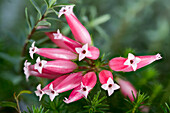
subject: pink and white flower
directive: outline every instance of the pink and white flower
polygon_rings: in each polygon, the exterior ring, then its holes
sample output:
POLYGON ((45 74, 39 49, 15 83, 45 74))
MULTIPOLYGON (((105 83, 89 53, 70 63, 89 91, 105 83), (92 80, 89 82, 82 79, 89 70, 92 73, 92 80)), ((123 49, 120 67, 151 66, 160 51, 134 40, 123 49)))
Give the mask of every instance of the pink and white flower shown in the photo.
POLYGON ((40 101, 42 97, 45 93, 41 88, 41 84, 40 83, 37 87, 37 91, 35 91, 36 96, 39 96, 39 101, 40 101))
POLYGON ((81 84, 81 88, 78 92, 82 94, 87 98, 87 96, 90 91, 95 85, 97 81, 97 78, 95 73, 93 72, 89 72, 87 73, 83 76, 81 84))
POLYGON ((136 71, 138 69, 150 64, 155 61, 163 58, 159 55, 161 54, 146 56, 134 56, 133 54, 129 53, 128 56, 128 58, 119 57, 113 58, 113 59, 109 61, 109 65, 112 70, 117 71, 121 71, 125 72, 136 71))
POLYGON ((68 24, 69 25, 72 32, 76 40, 84 44, 89 43, 87 44, 91 45, 91 38, 89 33, 86 28, 82 25, 74 14, 73 12, 73 8, 74 6, 72 5, 70 6, 66 6, 62 7, 60 11, 59 12, 59 17, 63 14, 64 14, 68 24))
POLYGON ((33 60, 33 54, 37 52, 38 49, 35 45, 35 40, 32 44, 32 45, 29 49, 30 56, 33 60))
POLYGON ((48 96, 49 95, 51 101, 53 101, 55 97, 59 95, 57 91, 53 89, 53 84, 51 83, 48 90, 45 90, 45 92, 48 96))
POLYGON ((36 69, 40 72, 38 73, 43 73, 56 74, 61 73, 59 74, 64 74, 69 73, 76 69, 77 68, 77 64, 73 63, 72 61, 66 60, 58 60, 50 61, 40 60, 39 56, 36 61, 37 62, 34 66, 34 69, 36 69))
POLYGON ((120 86, 115 83, 114 84, 113 77, 113 76, 111 72, 106 70, 102 70, 99 74, 99 79, 102 85, 101 87, 105 90, 109 91, 108 92, 108 95, 111 96, 114 92, 114 90, 116 90, 120 88, 120 86))
POLYGON ((76 51, 79 55, 79 61, 80 61, 86 57, 92 57, 91 53, 88 49, 88 44, 86 44, 81 47, 83 48, 75 48, 76 51))
MULTIPOLYGON (((62 60, 73 60, 77 59, 77 55, 74 53, 70 51, 65 49, 51 48, 42 48, 38 49, 38 48, 34 46, 35 47, 31 47, 30 50, 30 55, 33 59, 33 54, 35 53, 47 58, 51 59, 62 60), (33 51, 34 49, 34 53, 33 51)), ((36 44, 35 43, 34 41, 32 45, 36 44)))

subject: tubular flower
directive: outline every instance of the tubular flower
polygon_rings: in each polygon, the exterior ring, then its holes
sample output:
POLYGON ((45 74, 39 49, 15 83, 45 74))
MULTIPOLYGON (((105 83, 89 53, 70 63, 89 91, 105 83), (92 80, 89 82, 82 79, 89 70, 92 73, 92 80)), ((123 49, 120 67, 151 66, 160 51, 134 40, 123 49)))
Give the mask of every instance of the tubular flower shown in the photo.
POLYGON ((42 89, 45 93, 45 94, 49 95, 51 101, 53 101, 54 98, 60 94, 58 93, 61 93, 75 88, 80 85, 82 78, 82 73, 80 72, 76 72, 78 73, 74 73, 69 75, 64 75, 60 77, 59 77, 50 83, 42 89))
POLYGON ((65 49, 59 49, 55 48, 57 49, 51 48, 43 48, 37 49, 39 48, 35 47, 35 42, 33 42, 32 45, 32 47, 30 47, 30 51, 29 52, 32 59, 33 59, 33 54, 35 53, 47 58, 51 59, 64 60, 75 60, 77 57, 77 55, 70 51, 65 49))
POLYGON ((130 97, 128 98, 132 101, 134 101, 134 99, 133 95, 134 93, 135 98, 137 94, 137 92, 133 85, 128 81, 122 80, 124 79, 116 78, 117 81, 120 86, 120 90, 122 94, 126 97, 130 97), (132 93, 132 92, 133 92, 133 93, 132 93))
POLYGON ((81 89, 78 91, 81 93, 87 98, 87 96, 91 89, 95 86, 97 79, 96 74, 93 72, 89 72, 83 76, 81 84, 81 89))
POLYGON ((113 59, 109 61, 109 65, 112 70, 117 71, 121 71, 125 72, 136 71, 138 69, 150 64, 155 61, 163 58, 159 55, 161 54, 146 56, 134 56, 133 54, 129 53, 128 56, 128 58, 119 57, 115 58, 113 58, 113 59))
POLYGON ((34 68, 38 70, 39 73, 42 73, 43 71, 48 73, 49 72, 50 72, 54 74, 59 73, 64 74, 69 73, 76 69, 77 67, 78 66, 74 63, 70 61, 66 60, 58 60, 50 61, 40 60, 39 56, 36 61, 36 63, 34 67, 34 68))
POLYGON ((60 11, 59 12, 59 19, 61 15, 64 14, 68 24, 69 25, 72 32, 76 40, 84 44, 89 43, 87 44, 91 45, 91 38, 89 33, 86 28, 82 25, 74 14, 73 11, 73 7, 75 6, 71 5, 70 6, 66 6, 62 7, 60 11))
POLYGON ((61 74, 52 74, 44 73, 40 73, 32 68, 35 66, 32 66, 30 62, 27 62, 27 59, 24 64, 24 68, 22 69, 24 69, 24 73, 26 76, 26 80, 28 81, 29 76, 33 76, 45 78, 52 79, 59 77, 61 74))
POLYGON ((105 90, 109 91, 108 92, 108 95, 111 96, 114 92, 114 90, 116 90, 120 88, 120 86, 114 83, 113 78, 113 76, 111 72, 106 70, 102 70, 99 74, 99 78, 100 82, 102 85, 101 87, 105 90))

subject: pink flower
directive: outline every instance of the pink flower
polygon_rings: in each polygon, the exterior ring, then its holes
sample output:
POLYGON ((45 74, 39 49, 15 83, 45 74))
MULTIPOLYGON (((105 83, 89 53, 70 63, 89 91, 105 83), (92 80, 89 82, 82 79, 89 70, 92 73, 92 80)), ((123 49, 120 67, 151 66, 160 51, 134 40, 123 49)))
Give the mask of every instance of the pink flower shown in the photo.
POLYGON ((71 75, 64 75, 60 77, 59 77, 53 81, 43 88, 43 90, 45 93, 45 94, 49 95, 51 101, 53 101, 54 98, 60 94, 58 93, 61 93, 75 88, 80 85, 82 78, 82 73, 80 72, 76 72, 78 73, 69 74, 71 75))
POLYGON ((117 71, 121 71, 125 72, 136 71, 138 69, 150 64, 155 61, 163 58, 159 55, 161 54, 146 56, 134 56, 133 54, 129 53, 128 56, 128 58, 119 57, 115 58, 113 58, 113 59, 109 61, 109 65, 112 70, 117 71))
POLYGON ((78 92, 82 94, 87 98, 87 96, 90 91, 95 85, 97 81, 97 78, 95 72, 89 72, 85 74, 82 79, 81 86, 80 90, 78 92))
POLYGON ((73 11, 73 7, 75 6, 71 5, 70 6, 66 6, 62 7, 60 11, 59 12, 59 16, 58 14, 59 18, 62 14, 64 14, 69 26, 70 26, 70 28, 76 40, 84 44, 89 43, 87 44, 91 45, 91 38, 89 33, 86 28, 82 25, 74 14, 73 11))
POLYGON ((65 60, 58 60, 50 61, 40 60, 39 56, 36 61, 36 64, 34 65, 34 69, 37 69, 39 73, 42 73, 44 71, 45 73, 49 73, 47 72, 55 74, 56 72, 56 74, 59 73, 64 74, 69 73, 76 69, 77 67, 77 65, 71 61, 65 60))
POLYGON ((41 91, 41 85, 40 83, 37 87, 37 91, 35 91, 36 96, 39 96, 39 101, 40 101, 42 97, 45 93, 42 89, 41 91))
POLYGON ((120 86, 120 89, 121 93, 126 97, 130 97, 128 98, 132 101, 134 101, 134 99, 133 95, 134 94, 135 98, 137 94, 137 92, 135 88, 134 88, 132 84, 128 81, 123 80, 119 78, 116 78, 117 81, 120 86), (133 92, 133 94, 131 93, 133 92))
POLYGON ((41 73, 41 75, 38 71, 34 70, 30 62, 27 62, 27 59, 24 64, 24 69, 23 67, 24 73, 26 76, 26 80, 28 81, 29 76, 33 76, 45 78, 52 79, 59 77, 61 74, 54 74, 54 75, 46 73, 41 73))
POLYGON ((48 93, 48 95, 50 95, 50 99, 53 100, 55 97, 56 95, 57 97, 58 93, 52 89, 54 88, 52 87, 56 86, 63 80, 67 77, 68 77, 68 75, 64 75, 54 80, 55 82, 52 83, 48 85, 42 89, 41 90, 41 85, 40 83, 37 87, 37 91, 35 91, 35 93, 38 97, 39 95, 39 101, 40 101, 43 95, 47 93, 48 93), (51 91, 52 92, 49 92, 49 88, 51 91), (50 94, 54 94, 55 96, 51 95, 50 94))
POLYGON ((91 53, 88 49, 88 44, 86 44, 81 47, 83 48, 75 48, 76 51, 79 55, 79 61, 80 61, 86 57, 92 57, 91 53))
POLYGON ((70 51, 65 49, 61 49, 47 48, 42 48, 38 49, 37 46, 36 48, 34 44, 36 43, 34 41, 31 48, 30 46, 30 51, 29 52, 32 59, 33 59, 33 54, 35 53, 47 58, 51 59, 64 60, 73 60, 77 58, 77 55, 70 51))
POLYGON ((99 78, 100 82, 102 85, 101 87, 105 90, 109 91, 108 92, 108 95, 111 96, 114 92, 114 90, 116 90, 120 88, 120 86, 114 83, 113 78, 113 76, 111 72, 106 70, 102 70, 99 74, 99 78))

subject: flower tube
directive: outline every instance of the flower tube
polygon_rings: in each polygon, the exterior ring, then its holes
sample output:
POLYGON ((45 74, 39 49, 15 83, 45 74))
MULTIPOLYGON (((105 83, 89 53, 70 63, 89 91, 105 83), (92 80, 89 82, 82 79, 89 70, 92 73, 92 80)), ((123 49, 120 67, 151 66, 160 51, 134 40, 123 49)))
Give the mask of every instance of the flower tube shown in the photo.
POLYGON ((34 65, 34 69, 38 70, 39 73, 44 73, 42 72, 47 73, 53 73, 53 74, 57 73, 64 74, 69 73, 76 69, 77 68, 77 64, 74 63, 70 61, 66 60, 58 60, 50 61, 40 60, 39 56, 36 61, 36 64, 34 65))
POLYGON ((76 41, 73 40, 65 36, 60 33, 60 32, 58 28, 57 33, 55 32, 46 32, 46 34, 57 46, 62 48, 65 49, 75 52, 75 48, 77 47, 81 47, 82 45, 76 41))
POLYGON ((33 64, 32 66, 30 62, 27 62, 27 59, 24 64, 24 69, 23 67, 24 73, 26 76, 26 80, 28 81, 29 76, 33 76, 45 78, 52 79, 56 78, 60 76, 62 75, 58 73, 57 75, 57 73, 55 74, 44 73, 40 73, 37 71, 33 69, 33 64))
POLYGON ((161 54, 146 56, 134 56, 133 54, 129 53, 128 56, 128 58, 119 57, 115 58, 113 58, 113 59, 109 61, 109 65, 112 70, 117 71, 121 71, 125 72, 136 71, 138 69, 150 64, 155 61, 163 58, 159 55, 161 54))
POLYGON ((33 59, 33 54, 35 53, 47 58, 51 59, 64 60, 73 60, 77 58, 77 55, 70 51, 65 49, 60 49, 54 48, 56 49, 52 48, 40 48, 40 49, 36 47, 35 46, 35 42, 33 42, 32 45, 32 47, 30 47, 29 52, 32 59, 33 59))
POLYGON ((76 72, 78 73, 73 73, 69 75, 68 75, 63 79, 64 78, 60 78, 64 76, 62 76, 60 77, 55 80, 50 83, 44 88, 43 87, 43 92, 44 90, 46 94, 50 96, 51 101, 53 101, 53 100, 55 97, 56 96, 60 93, 73 89, 78 86, 80 85, 82 78, 82 73, 80 72, 76 72))
POLYGON ((60 11, 59 12, 59 17, 63 14, 64 14, 69 26, 70 26, 70 28, 76 40, 84 44, 89 43, 87 44, 91 45, 91 38, 89 33, 86 28, 82 25, 74 14, 73 11, 73 7, 75 6, 71 5, 70 6, 66 6, 62 7, 60 11))

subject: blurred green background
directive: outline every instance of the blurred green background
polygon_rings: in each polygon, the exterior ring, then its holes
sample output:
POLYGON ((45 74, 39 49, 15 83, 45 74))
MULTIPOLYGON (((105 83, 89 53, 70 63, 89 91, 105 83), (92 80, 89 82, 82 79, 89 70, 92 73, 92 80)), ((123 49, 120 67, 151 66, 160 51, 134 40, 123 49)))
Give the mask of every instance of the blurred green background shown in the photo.
MULTIPOLYGON (((119 73, 125 77, 134 85, 136 89, 150 96, 148 102, 151 103, 149 113, 162 113, 163 111, 160 105, 165 106, 165 102, 170 103, 170 30, 170 0, 58 0, 57 3, 73 3, 77 6, 73 9, 76 15, 82 23, 88 30, 93 37, 94 45, 101 49, 101 54, 106 53, 107 57, 107 61, 114 57, 120 56, 127 57, 128 52, 132 52, 136 55, 153 55, 159 53, 162 55, 163 59, 136 71, 137 72, 123 73, 119 73)), ((27 36, 28 36, 28 27, 26 23, 25 12, 25 7, 28 7, 28 12, 32 19, 33 24, 36 23, 36 18, 37 12, 31 4, 29 0, 0 0, 0 101, 14 101, 13 94, 22 90, 29 90, 34 91, 39 83, 42 83, 44 87, 49 81, 41 78, 30 77, 29 82, 26 82, 25 77, 22 70, 23 66, 23 59, 31 60, 28 54, 28 47, 27 50, 27 54, 24 59, 21 56, 21 52, 27 36)), ((107 98, 106 103, 110 105, 108 112, 120 113, 125 112, 128 106, 122 95, 117 90, 112 96, 107 98)), ((80 112, 86 104, 85 98, 81 100, 67 105, 65 104, 59 105, 58 112, 80 112)), ((38 106, 44 102, 38 102, 38 98, 34 94, 28 95, 26 94, 20 97, 20 105, 22 110, 25 110, 32 105, 38 106)), ((51 24, 51 29, 56 30, 60 28, 63 34, 69 37, 73 37, 67 24, 63 16, 59 21, 55 20, 48 20, 51 24)), ((56 47, 44 34, 42 31, 36 31, 31 38, 32 40, 36 40, 38 47, 56 47)), ((15 110, 11 108, 4 108, 0 107, 0 112, 15 112, 15 110)), ((39 7, 42 7, 44 3, 43 0, 35 0, 39 7)), ((57 19, 57 16, 53 13, 48 15, 57 19)), ((68 96, 70 92, 66 92, 63 96, 68 96)), ((59 101, 63 101, 61 97, 59 101)), ((27 46, 30 47, 31 43, 27 46)), ((90 94, 93 95, 94 91, 90 94)), ((102 91, 104 95, 106 93, 102 91)))

